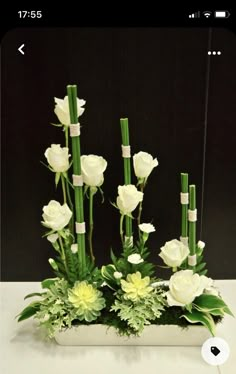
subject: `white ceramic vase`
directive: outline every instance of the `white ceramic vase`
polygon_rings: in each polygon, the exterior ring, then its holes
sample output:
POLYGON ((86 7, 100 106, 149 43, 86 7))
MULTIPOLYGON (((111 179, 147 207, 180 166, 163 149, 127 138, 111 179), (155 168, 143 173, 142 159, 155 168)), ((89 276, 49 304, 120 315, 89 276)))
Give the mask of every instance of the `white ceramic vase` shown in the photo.
POLYGON ((208 330, 203 326, 195 325, 191 325, 187 328, 182 328, 176 325, 152 325, 146 326, 141 336, 139 337, 123 337, 118 335, 115 328, 100 324, 95 324, 91 325, 85 325, 75 326, 69 329, 66 329, 57 333, 55 339, 58 344, 66 346, 200 346, 211 336, 208 330))

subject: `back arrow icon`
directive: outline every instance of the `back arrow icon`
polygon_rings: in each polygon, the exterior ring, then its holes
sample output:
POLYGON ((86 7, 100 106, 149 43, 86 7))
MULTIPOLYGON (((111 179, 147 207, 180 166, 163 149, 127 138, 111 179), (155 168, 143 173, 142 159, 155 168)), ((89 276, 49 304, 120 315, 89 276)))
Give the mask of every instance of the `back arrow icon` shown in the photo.
POLYGON ((23 56, 25 53, 23 50, 23 49, 25 45, 26 44, 22 44, 18 49, 18 50, 23 56))

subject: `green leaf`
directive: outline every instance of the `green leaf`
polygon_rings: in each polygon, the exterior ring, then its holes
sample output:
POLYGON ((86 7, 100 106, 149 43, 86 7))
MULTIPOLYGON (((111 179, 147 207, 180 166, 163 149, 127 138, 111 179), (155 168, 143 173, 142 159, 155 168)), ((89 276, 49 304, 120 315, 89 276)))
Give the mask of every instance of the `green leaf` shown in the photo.
POLYGON ((116 290, 117 288, 117 283, 115 278, 114 277, 114 272, 116 269, 114 265, 110 264, 109 265, 103 266, 102 266, 101 270, 101 274, 104 279, 106 283, 112 290, 116 290))
POLYGON ((60 172, 56 172, 55 175, 55 182, 56 188, 60 180, 61 174, 60 172))
POLYGON ((182 317, 184 318, 189 322, 194 324, 195 323, 200 323, 207 327, 210 332, 214 337, 215 335, 215 324, 213 319, 211 315, 207 313, 203 313, 199 311, 195 310, 192 310, 192 313, 188 312, 181 316, 182 319, 182 317))
POLYGON ((50 278, 43 280, 41 283, 42 288, 45 289, 50 289, 51 286, 55 284, 55 282, 59 279, 57 278, 50 278))
POLYGON ((117 259, 111 247, 110 253, 111 259, 114 265, 116 265, 117 259))
MULTIPOLYGON (((51 234, 55 233, 55 230, 52 230, 47 232, 41 237, 43 238, 51 234)), ((43 222, 40 222, 44 225, 42 226, 48 227, 46 226, 45 226, 43 222)))
POLYGON ((202 263, 196 266, 195 271, 197 272, 201 272, 199 271, 203 270, 206 265, 205 261, 204 263, 202 263))
POLYGON ((52 123, 50 124, 56 127, 63 127, 63 124, 56 124, 52 123))
POLYGON ((200 270, 199 275, 206 275, 208 271, 207 268, 206 270, 201 271, 200 270))
POLYGON ((218 316, 222 316, 223 317, 225 313, 223 309, 213 309, 215 310, 211 310, 210 313, 211 315, 218 316))
POLYGON ((202 294, 202 295, 197 297, 194 301, 194 307, 198 310, 203 312, 212 313, 212 311, 217 310, 223 310, 224 312, 233 316, 233 314, 225 303, 220 297, 213 295, 202 294))
POLYGON ((191 313, 192 311, 192 304, 187 304, 189 305, 185 305, 185 309, 189 312, 191 313))
POLYGON ((98 187, 100 193, 102 198, 102 202, 101 202, 103 205, 104 201, 104 193, 101 187, 98 187))
POLYGON ((41 296, 45 294, 46 293, 40 293, 34 292, 36 293, 32 293, 25 296, 24 299, 25 300, 32 297, 37 296, 41 296))
POLYGON ((17 317, 19 316, 18 321, 19 322, 29 318, 35 314, 40 308, 40 303, 38 302, 34 302, 30 304, 29 304, 17 317))
POLYGON ((234 315, 227 305, 224 307, 224 312, 227 314, 231 315, 232 317, 236 317, 234 315))
POLYGON ((199 265, 203 259, 203 257, 201 254, 199 257, 198 255, 197 262, 199 265))

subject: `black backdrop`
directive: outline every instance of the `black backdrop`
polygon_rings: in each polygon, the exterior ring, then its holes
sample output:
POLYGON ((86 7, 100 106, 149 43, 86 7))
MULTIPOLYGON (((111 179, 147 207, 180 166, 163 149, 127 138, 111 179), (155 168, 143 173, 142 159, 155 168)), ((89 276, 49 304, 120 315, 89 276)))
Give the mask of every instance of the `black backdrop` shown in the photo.
MULTIPOLYGON (((153 221, 157 230, 150 237, 149 244, 152 251, 152 259, 162 266, 158 256, 160 245, 180 235, 180 207, 179 202, 180 172, 190 172, 190 183, 197 183, 198 227, 198 238, 206 242, 205 256, 208 263, 209 275, 215 278, 235 278, 236 248, 235 244, 236 212, 236 164, 235 95, 236 79, 235 72, 236 58, 235 35, 224 29, 114 28, 61 28, 55 29, 16 29, 7 34, 2 43, 2 228, 1 277, 3 281, 35 281, 52 275, 47 259, 54 254, 49 242, 41 237, 44 231, 40 225, 42 207, 52 199, 61 199, 59 191, 55 194, 54 175, 40 164, 45 150, 50 144, 63 142, 63 135, 60 129, 51 126, 49 122, 56 122, 53 97, 65 97, 67 84, 77 84, 79 97, 87 100, 85 112, 81 118, 82 130, 82 153, 103 155, 108 162, 103 188, 106 198, 105 204, 100 205, 100 197, 96 195, 94 246, 98 264, 109 261, 109 250, 111 246, 118 254, 119 242, 119 214, 108 201, 115 201, 118 185, 123 183, 119 118, 128 116, 130 125, 130 135, 133 152, 146 151, 158 158, 160 164, 151 175, 146 191, 144 202, 143 221, 148 222, 153 221), (208 49, 222 51, 221 56, 207 56, 208 49), (26 55, 21 55, 16 49, 24 42, 26 55)), ((165 278, 167 273, 160 269, 158 274, 165 278)))

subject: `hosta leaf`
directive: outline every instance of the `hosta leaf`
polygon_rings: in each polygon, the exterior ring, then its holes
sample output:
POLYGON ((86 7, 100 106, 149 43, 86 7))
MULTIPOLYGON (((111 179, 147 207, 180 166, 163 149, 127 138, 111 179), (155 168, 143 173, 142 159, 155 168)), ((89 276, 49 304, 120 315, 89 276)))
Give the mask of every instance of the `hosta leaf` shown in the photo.
MULTIPOLYGON (((200 311, 209 312, 216 309, 223 309, 228 308, 224 301, 219 297, 214 295, 202 294, 194 300, 194 307, 200 311)), ((231 315, 233 314, 229 311, 231 314, 231 315)))
POLYGON ((224 312, 227 314, 231 315, 232 317, 236 317, 234 315, 227 305, 224 307, 224 312))
POLYGON ((188 312, 181 316, 182 317, 186 319, 189 322, 194 324, 195 323, 200 323, 207 327, 210 332, 214 337, 215 335, 215 324, 213 319, 211 315, 207 313, 203 313, 199 311, 195 310, 192 310, 192 313, 188 312))
POLYGON ((33 302, 24 309, 23 310, 18 316, 19 316, 18 321, 19 322, 29 318, 35 314, 39 309, 40 307, 40 303, 38 302, 33 302))

